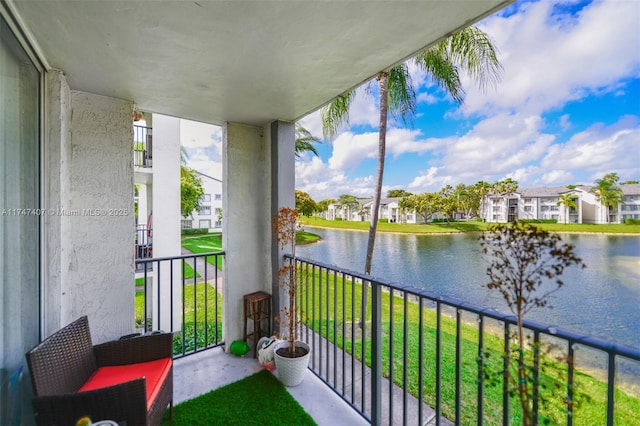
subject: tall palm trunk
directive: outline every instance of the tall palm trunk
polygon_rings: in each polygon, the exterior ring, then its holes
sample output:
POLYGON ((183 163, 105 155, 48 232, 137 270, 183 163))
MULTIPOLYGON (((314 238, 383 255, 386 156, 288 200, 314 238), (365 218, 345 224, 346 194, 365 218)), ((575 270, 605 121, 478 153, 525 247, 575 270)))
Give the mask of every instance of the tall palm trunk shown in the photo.
MULTIPOLYGON (((372 260, 379 213, 379 209, 381 197, 386 149, 387 118, 388 114, 388 72, 382 72, 377 77, 379 85, 380 106, 379 109, 380 114, 379 133, 378 158, 376 177, 376 184, 374 194, 372 209, 371 220, 368 237, 365 266, 365 274, 371 274, 372 260)), ((363 283, 363 290, 361 306, 360 324, 361 328, 366 318, 366 311, 368 292, 368 284, 363 283)))

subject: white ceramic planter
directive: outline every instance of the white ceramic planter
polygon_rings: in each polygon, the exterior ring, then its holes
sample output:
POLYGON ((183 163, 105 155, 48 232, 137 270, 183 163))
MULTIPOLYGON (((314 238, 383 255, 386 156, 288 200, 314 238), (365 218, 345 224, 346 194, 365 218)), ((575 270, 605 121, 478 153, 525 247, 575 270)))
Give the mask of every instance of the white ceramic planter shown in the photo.
POLYGON ((274 358, 279 380, 286 386, 298 386, 303 380, 307 370, 310 357, 310 347, 306 343, 299 341, 295 341, 295 346, 305 348, 308 353, 304 356, 296 358, 291 358, 283 357, 278 354, 278 349, 288 346, 288 342, 284 341, 277 344, 274 350, 274 358))

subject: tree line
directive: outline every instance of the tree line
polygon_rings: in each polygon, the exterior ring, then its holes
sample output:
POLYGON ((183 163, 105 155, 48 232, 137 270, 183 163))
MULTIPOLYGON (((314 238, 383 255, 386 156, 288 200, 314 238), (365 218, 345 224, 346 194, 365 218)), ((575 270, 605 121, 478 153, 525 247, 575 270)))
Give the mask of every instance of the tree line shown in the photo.
MULTIPOLYGON (((466 218, 484 217, 487 209, 485 196, 490 193, 499 194, 507 199, 519 189, 518 182, 510 178, 506 178, 492 183, 482 181, 469 185, 461 183, 455 186, 447 185, 437 192, 424 192, 417 195, 403 189, 392 189, 387 192, 387 198, 399 198, 399 207, 402 217, 411 210, 421 217, 424 223, 430 222, 436 215, 441 215, 448 221, 453 220, 456 216, 461 215, 466 218)), ((328 205, 337 203, 346 208, 349 218, 354 211, 362 215, 370 216, 371 213, 364 208, 364 199, 350 194, 341 194, 338 199, 330 198, 317 202, 306 192, 296 190, 296 208, 301 214, 308 216, 328 210, 328 205)), ((603 178, 595 180, 594 185, 590 190, 603 205, 614 210, 623 200, 623 193, 618 183, 619 179, 617 173, 607 173, 603 178)), ((559 196, 557 204, 562 205, 568 209, 572 208, 577 209, 576 196, 570 192, 559 196)), ((638 180, 630 180, 619 184, 637 184, 638 180)), ((573 189, 578 185, 567 185, 567 189, 573 189)))

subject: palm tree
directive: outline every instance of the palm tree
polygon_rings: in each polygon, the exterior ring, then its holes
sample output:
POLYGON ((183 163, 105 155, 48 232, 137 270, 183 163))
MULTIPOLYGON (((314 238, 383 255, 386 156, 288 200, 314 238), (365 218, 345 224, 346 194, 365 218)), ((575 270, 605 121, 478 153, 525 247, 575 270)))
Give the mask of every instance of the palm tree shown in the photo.
POLYGON ((517 211, 515 215, 510 215, 509 212, 510 207, 509 202, 511 195, 518 190, 518 182, 510 178, 506 178, 502 180, 494 183, 494 189, 497 193, 504 194, 506 199, 507 215, 507 222, 511 222, 514 217, 517 221, 517 211))
MULTIPOLYGON (((464 71, 478 82, 481 90, 500 81, 502 67, 498 60, 494 46, 487 34, 475 27, 467 27, 414 56, 412 60, 421 69, 430 75, 432 79, 458 103, 463 102, 464 94, 460 79, 460 70, 464 71)), ((374 194, 365 265, 365 273, 370 275, 379 211, 385 162, 388 112, 399 114, 404 121, 415 113, 416 96, 412 85, 407 62, 380 72, 376 77, 379 89, 379 126, 378 159, 374 194)), ((355 96, 355 88, 345 93, 326 106, 322 111, 323 129, 326 137, 333 138, 342 124, 348 123, 349 107, 355 96)))
POLYGON ((569 214, 571 208, 577 209, 578 207, 575 201, 576 199, 575 195, 571 193, 563 193, 565 194, 560 194, 559 199, 557 203, 558 206, 563 205, 565 206, 565 224, 568 223, 569 214))
POLYGON ((321 140, 317 137, 312 135, 311 132, 304 127, 298 122, 295 123, 295 156, 299 158, 303 152, 310 152, 319 158, 319 155, 316 148, 313 144, 316 143, 321 143, 321 140))
POLYGON ((616 173, 608 173, 601 179, 597 179, 595 182, 596 186, 589 191, 595 194, 597 200, 604 206, 608 208, 606 222, 610 222, 610 209, 616 209, 618 205, 622 202, 624 195, 620 187, 616 185, 619 179, 616 173))
POLYGON ((484 223, 486 220, 485 209, 486 211, 486 202, 485 197, 492 189, 492 185, 485 181, 480 181, 475 184, 476 190, 480 198, 480 215, 484 223))

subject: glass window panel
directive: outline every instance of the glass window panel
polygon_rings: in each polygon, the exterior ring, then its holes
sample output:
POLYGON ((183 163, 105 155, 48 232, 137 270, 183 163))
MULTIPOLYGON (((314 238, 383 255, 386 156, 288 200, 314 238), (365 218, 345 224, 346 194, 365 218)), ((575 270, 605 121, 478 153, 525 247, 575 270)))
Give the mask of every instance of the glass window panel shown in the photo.
POLYGON ((39 189, 40 172, 39 157, 39 107, 40 75, 14 36, 5 20, 0 16, 0 284, 0 316, 2 321, 0 331, 0 424, 27 424, 33 421, 30 417, 30 387, 24 354, 39 342, 39 222, 40 218, 39 189), (20 368, 25 375, 20 379, 20 368))

